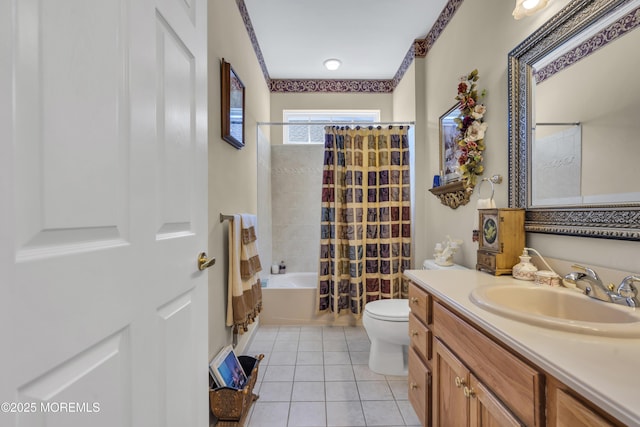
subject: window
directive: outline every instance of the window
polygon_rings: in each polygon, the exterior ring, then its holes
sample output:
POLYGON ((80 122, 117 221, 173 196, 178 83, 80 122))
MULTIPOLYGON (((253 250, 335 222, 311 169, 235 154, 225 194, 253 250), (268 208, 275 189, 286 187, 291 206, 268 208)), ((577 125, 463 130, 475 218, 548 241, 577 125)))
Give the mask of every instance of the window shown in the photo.
POLYGON ((380 121, 380 110, 284 110, 283 115, 283 121, 286 123, 301 123, 299 124, 283 125, 283 140, 284 144, 324 144, 324 127, 330 123, 350 124, 365 123, 374 123, 380 121))

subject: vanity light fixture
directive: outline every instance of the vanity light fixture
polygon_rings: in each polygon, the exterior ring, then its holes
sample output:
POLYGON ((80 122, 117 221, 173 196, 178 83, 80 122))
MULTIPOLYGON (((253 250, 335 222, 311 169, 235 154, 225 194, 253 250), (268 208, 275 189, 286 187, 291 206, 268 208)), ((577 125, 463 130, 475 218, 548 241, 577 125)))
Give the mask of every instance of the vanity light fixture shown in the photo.
POLYGON ((543 9, 549 4, 551 0, 516 0, 516 6, 512 14, 513 14, 514 19, 518 20, 526 16, 530 16, 543 9))
POLYGON ((323 62, 324 66, 330 71, 334 71, 338 69, 341 65, 341 61, 337 59, 331 58, 333 59, 328 59, 323 62))

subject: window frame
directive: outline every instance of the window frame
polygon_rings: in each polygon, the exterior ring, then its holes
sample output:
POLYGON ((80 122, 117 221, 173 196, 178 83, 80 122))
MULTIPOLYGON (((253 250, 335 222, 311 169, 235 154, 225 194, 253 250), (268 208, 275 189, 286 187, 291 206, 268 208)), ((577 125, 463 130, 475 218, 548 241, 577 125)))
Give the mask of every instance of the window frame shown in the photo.
POLYGON ((285 109, 283 112, 283 144, 290 145, 312 145, 323 144, 325 141, 315 142, 311 141, 311 127, 315 123, 321 126, 325 126, 332 123, 348 125, 378 123, 380 122, 380 110, 376 109, 357 110, 349 109, 285 109), (307 136, 306 142, 300 141, 290 142, 289 135, 289 130, 292 123, 303 125, 308 125, 307 136), (308 120, 300 120, 304 118, 308 120))

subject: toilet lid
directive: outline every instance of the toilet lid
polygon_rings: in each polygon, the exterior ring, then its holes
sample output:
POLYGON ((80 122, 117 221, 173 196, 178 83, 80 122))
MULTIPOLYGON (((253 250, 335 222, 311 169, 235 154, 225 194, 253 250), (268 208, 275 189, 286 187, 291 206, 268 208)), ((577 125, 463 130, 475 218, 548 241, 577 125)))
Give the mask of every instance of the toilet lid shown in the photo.
POLYGON ((402 321, 407 322, 408 320, 410 310, 409 308, 408 299, 386 299, 384 300, 378 300, 370 302, 365 305, 365 312, 373 318, 389 321, 402 321))

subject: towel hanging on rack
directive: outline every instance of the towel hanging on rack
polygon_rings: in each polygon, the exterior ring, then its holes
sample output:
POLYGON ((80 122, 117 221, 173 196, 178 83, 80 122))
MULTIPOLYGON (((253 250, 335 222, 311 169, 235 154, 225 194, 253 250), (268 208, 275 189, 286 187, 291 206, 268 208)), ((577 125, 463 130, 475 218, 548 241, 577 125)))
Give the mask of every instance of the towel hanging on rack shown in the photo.
MULTIPOLYGON (((497 207, 493 198, 494 194, 494 178, 483 178, 478 186, 478 199, 476 203, 476 210, 485 209, 492 209, 497 207), (491 195, 487 198, 482 198, 481 192, 482 184, 486 181, 490 182, 491 188, 491 195)), ((479 230, 479 212, 477 212, 474 218, 474 225, 473 230, 479 230)))
POLYGON ((257 236, 256 230, 257 220, 256 215, 246 214, 235 214, 229 224, 229 269, 227 314, 226 325, 234 327, 234 333, 242 333, 248 330, 248 324, 252 323, 262 308, 262 294, 259 273, 262 269, 258 253, 257 236))

